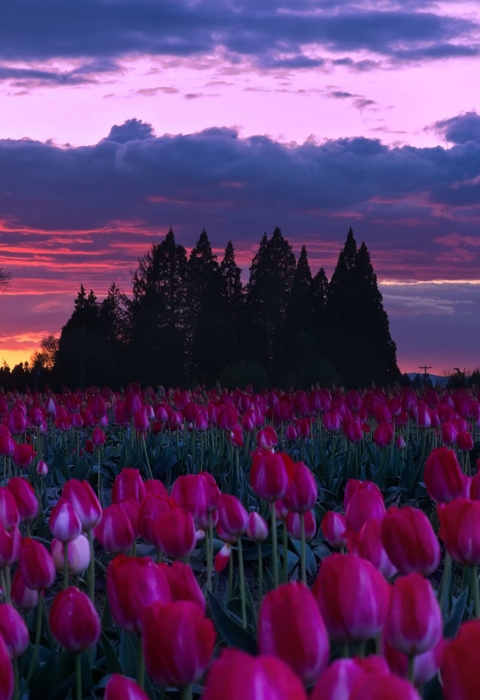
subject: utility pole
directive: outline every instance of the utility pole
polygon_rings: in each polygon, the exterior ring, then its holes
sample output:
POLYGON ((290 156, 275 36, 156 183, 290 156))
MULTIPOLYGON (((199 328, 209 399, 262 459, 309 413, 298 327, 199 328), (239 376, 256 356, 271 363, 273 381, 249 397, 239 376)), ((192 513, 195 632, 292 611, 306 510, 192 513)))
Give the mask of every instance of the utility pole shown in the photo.
POLYGON ((432 368, 432 366, 428 366, 426 365, 424 366, 419 366, 419 368, 424 370, 424 386, 426 386, 427 382, 428 374, 427 370, 431 368, 432 368))

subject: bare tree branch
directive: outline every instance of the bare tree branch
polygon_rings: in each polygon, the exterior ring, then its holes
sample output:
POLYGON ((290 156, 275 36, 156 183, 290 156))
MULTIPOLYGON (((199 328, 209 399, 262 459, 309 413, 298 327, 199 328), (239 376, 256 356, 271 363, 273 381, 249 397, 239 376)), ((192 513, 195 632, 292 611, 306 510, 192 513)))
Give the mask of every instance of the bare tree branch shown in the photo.
POLYGON ((10 286, 11 280, 11 275, 8 271, 7 273, 3 268, 0 268, 0 293, 5 292, 8 288, 10 286))

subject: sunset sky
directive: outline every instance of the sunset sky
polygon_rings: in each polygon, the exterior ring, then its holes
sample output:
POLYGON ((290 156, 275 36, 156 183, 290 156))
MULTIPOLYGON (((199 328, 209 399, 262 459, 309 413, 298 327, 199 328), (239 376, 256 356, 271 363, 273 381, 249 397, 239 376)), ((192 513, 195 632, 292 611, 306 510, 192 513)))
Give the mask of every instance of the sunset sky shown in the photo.
POLYGON ((369 247, 403 372, 428 364, 437 375, 454 367, 480 367, 480 6, 478 2, 287 0, 0 0, 0 266, 12 273, 11 289, 0 297, 0 359, 11 366, 30 357, 45 334, 58 334, 71 313, 80 282, 102 299, 113 280, 128 294, 137 260, 173 226, 177 241, 191 249, 204 226, 219 256, 231 238, 246 282, 248 267, 262 235, 279 226, 297 254, 305 242, 313 271, 323 266, 330 277, 349 228, 369 247))

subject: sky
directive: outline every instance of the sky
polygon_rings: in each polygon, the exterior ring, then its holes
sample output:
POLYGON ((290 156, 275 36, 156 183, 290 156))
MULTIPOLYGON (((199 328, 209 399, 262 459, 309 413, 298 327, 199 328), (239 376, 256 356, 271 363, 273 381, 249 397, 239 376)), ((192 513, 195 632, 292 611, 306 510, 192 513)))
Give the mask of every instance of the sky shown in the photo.
POLYGON ((172 227, 177 241, 191 250, 204 227, 219 257, 231 238, 246 282, 249 264, 263 234, 279 226, 297 254, 305 243, 313 272, 323 265, 330 278, 350 225, 358 243, 364 240, 370 251, 402 371, 415 371, 428 364, 434 373, 480 366, 480 97, 476 79, 480 72, 480 3, 472 2, 309 0, 50 0, 0 1, 0 267, 12 273, 11 289, 0 297, 0 364, 28 360, 46 334, 58 334, 70 315, 81 282, 101 299, 114 280, 127 295, 139 258, 172 227))

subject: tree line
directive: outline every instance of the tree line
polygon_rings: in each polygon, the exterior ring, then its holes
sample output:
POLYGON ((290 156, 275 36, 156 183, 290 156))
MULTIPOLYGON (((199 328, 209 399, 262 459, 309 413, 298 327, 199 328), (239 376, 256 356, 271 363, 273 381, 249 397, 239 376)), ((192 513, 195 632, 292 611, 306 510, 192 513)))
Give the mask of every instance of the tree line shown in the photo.
POLYGON ((233 245, 229 240, 221 261, 213 252, 207 233, 204 229, 190 255, 176 240, 172 229, 141 258, 132 279, 132 293, 129 298, 113 283, 100 303, 92 289, 88 294, 82 285, 75 301, 73 312, 63 328, 59 339, 48 337, 30 364, 29 370, 52 385, 74 388, 91 384, 121 386, 135 379, 144 385, 191 386, 203 382, 209 387, 218 381, 228 386, 244 385, 250 381, 257 386, 306 387, 312 384, 358 386, 396 381, 400 376, 396 360, 396 351, 367 247, 363 242, 358 248, 351 228, 330 281, 322 268, 312 276, 305 245, 297 260, 287 239, 277 227, 269 238, 265 233, 251 263, 248 282, 243 284, 233 245))

